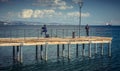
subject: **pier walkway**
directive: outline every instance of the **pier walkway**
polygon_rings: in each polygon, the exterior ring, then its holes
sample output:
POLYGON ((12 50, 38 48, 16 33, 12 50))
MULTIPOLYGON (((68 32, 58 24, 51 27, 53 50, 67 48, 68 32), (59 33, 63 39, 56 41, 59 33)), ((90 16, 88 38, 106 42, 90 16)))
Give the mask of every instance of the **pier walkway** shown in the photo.
MULTIPOLYGON (((79 48, 78 44, 82 44, 82 46, 83 44, 82 49, 83 47, 82 52, 83 57, 85 53, 84 47, 85 49, 85 44, 88 44, 89 45, 88 50, 88 54, 89 52, 88 56, 91 57, 91 44, 95 44, 95 51, 97 54, 97 44, 101 44, 108 43, 108 55, 111 56, 111 44, 112 38, 108 37, 104 37, 90 36, 88 37, 82 36, 79 38, 80 37, 73 38, 69 37, 63 38, 54 37, 50 38, 52 37, 48 38, 42 38, 30 37, 26 38, 28 37, 24 38, 0 38, 0 46, 13 46, 13 56, 14 60, 16 58, 16 54, 17 54, 17 61, 23 62, 22 61, 22 47, 25 46, 35 45, 36 47, 36 58, 38 58, 38 46, 41 46, 41 51, 40 55, 41 53, 41 58, 47 60, 47 51, 48 45, 53 45, 57 44, 57 55, 59 58, 59 45, 62 45, 62 55, 64 55, 64 44, 68 44, 68 47, 67 46, 68 52, 67 51, 68 55, 68 58, 70 58, 70 50, 69 52, 70 47, 69 45, 72 44, 76 44, 76 56, 78 56, 78 46, 79 48), (43 54, 43 45, 47 45, 45 47, 45 51, 43 54), (17 53, 16 53, 14 52, 16 52, 15 49, 17 49, 17 53), (43 56, 44 55, 46 56, 43 56)), ((101 55, 103 55, 103 45, 101 45, 101 55)))

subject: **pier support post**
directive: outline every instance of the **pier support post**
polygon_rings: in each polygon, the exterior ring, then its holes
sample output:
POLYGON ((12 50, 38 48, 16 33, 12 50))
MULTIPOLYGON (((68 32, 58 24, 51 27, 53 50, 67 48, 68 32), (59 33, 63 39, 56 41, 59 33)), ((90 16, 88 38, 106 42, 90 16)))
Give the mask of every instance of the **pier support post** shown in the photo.
POLYGON ((20 50, 18 45, 17 48, 17 61, 20 62, 20 50))
POLYGON ((69 50, 70 46, 70 41, 68 44, 68 59, 70 59, 70 48, 69 50))
POLYGON ((13 46, 13 63, 15 63, 15 46, 13 46))
POLYGON ((89 43, 89 57, 91 57, 91 43, 89 43))
POLYGON ((64 57, 64 51, 65 47, 64 49, 64 44, 62 44, 62 57, 64 57))
POLYGON ((41 45, 40 54, 41 61, 43 58, 43 45, 41 45))
POLYGON ((96 55, 97 53, 97 43, 95 43, 94 46, 95 51, 94 51, 96 55))
POLYGON ((36 45, 36 60, 38 60, 38 45, 36 45))
POLYGON ((59 58, 59 44, 57 44, 57 58, 59 58))
POLYGON ((78 57, 78 44, 76 44, 76 57, 78 57))
POLYGON ((101 43, 101 55, 103 55, 103 43, 101 43))
POLYGON ((20 48, 20 63, 24 62, 23 61, 22 56, 22 46, 18 47, 20 48))
POLYGON ((108 56, 111 57, 111 43, 112 42, 108 43, 108 56))
POLYGON ((83 46, 82 49, 82 56, 85 56, 85 44, 81 45, 83 46))
POLYGON ((46 41, 45 46, 45 59, 47 62, 47 51, 48 43, 46 41))

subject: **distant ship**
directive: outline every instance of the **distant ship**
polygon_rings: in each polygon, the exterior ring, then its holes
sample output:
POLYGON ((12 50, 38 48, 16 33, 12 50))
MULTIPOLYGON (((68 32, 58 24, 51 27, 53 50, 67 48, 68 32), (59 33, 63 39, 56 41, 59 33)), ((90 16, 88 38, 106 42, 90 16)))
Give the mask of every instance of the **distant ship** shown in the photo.
POLYGON ((112 24, 107 22, 105 25, 108 26, 112 26, 112 24))

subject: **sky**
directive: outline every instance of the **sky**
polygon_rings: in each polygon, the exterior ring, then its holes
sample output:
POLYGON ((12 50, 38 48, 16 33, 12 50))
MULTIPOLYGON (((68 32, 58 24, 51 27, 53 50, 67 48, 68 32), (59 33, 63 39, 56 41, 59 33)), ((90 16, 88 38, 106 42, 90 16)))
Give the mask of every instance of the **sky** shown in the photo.
MULTIPOLYGON (((23 21, 34 22, 51 23, 59 23, 67 25, 75 25, 79 24, 79 15, 80 17, 79 10, 79 1, 81 0, 0 0, 0 21, 23 21)), ((83 4, 81 10, 81 24, 84 25, 88 24, 91 25, 106 25, 104 24, 109 23, 113 25, 120 25, 120 0, 82 0, 83 4)))

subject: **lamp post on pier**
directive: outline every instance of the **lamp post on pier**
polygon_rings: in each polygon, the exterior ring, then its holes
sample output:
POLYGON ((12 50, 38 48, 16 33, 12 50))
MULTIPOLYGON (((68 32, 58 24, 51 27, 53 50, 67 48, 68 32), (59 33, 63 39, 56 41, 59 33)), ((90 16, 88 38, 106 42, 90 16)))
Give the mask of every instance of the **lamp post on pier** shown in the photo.
POLYGON ((81 0, 78 1, 79 9, 79 38, 80 36, 80 31, 81 27, 80 29, 81 25, 81 9, 83 5, 83 1, 81 0))

